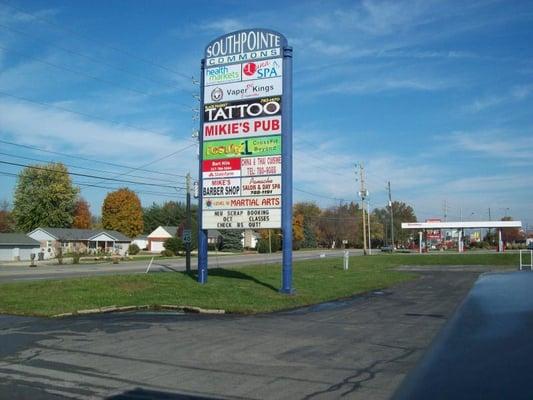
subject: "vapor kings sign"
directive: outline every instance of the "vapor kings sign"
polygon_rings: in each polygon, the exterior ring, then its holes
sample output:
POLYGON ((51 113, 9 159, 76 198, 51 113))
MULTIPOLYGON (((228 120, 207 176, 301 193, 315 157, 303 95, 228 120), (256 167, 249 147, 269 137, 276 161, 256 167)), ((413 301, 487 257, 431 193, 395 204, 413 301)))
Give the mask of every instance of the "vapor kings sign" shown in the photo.
POLYGON ((283 124, 284 70, 283 49, 287 41, 280 33, 259 29, 252 29, 232 33, 216 39, 206 47, 202 82, 200 176, 201 229, 257 229, 282 227, 283 171, 283 161, 282 153, 284 128, 283 124))

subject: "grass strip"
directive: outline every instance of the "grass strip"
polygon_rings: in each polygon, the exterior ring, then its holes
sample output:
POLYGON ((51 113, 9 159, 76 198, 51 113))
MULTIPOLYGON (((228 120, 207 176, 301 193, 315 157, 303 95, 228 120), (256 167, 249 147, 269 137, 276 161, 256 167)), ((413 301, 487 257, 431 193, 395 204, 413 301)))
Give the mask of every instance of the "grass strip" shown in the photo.
POLYGON ((518 254, 423 255, 406 255, 395 254, 369 257, 351 257, 349 271, 342 270, 342 258, 327 258, 294 262, 293 274, 295 295, 289 296, 279 293, 281 270, 280 265, 264 265, 224 269, 220 268, 210 269, 208 283, 204 285, 198 285, 194 278, 184 273, 168 273, 116 275, 71 279, 29 282, 19 282, 0 285, 0 313, 19 315, 47 316, 110 306, 128 306, 173 304, 213 309, 222 309, 234 313, 253 313, 274 311, 328 301, 386 287, 415 278, 416 274, 397 271, 393 268, 402 265, 482 265, 517 266, 518 254))

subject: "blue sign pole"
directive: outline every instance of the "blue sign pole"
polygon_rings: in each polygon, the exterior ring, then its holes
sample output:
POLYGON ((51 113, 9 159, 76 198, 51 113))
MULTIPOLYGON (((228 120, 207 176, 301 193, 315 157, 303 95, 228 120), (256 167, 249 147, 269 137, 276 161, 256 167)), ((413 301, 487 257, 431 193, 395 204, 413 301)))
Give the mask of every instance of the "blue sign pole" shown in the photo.
POLYGON ((280 290, 281 293, 289 294, 293 293, 292 284, 292 161, 292 64, 293 60, 292 55, 292 47, 286 45, 283 49, 283 101, 282 124, 282 222, 283 244, 282 269, 282 286, 280 290))
POLYGON ((200 126, 198 138, 199 142, 199 164, 198 187, 198 211, 197 215, 198 221, 198 276, 197 280, 201 284, 207 283, 208 271, 208 243, 207 230, 202 229, 203 223, 202 209, 203 195, 202 160, 203 148, 204 103, 205 59, 202 59, 201 63, 200 96, 200 111, 199 116, 200 126))

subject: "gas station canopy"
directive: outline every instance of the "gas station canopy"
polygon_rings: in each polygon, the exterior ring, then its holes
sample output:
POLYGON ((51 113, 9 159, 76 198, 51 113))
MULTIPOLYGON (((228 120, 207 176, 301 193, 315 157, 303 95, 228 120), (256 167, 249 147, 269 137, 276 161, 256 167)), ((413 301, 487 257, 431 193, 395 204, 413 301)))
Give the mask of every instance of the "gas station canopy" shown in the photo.
POLYGON ((402 229, 465 229, 488 228, 521 228, 522 224, 521 221, 462 221, 460 222, 418 222, 402 223, 402 229))

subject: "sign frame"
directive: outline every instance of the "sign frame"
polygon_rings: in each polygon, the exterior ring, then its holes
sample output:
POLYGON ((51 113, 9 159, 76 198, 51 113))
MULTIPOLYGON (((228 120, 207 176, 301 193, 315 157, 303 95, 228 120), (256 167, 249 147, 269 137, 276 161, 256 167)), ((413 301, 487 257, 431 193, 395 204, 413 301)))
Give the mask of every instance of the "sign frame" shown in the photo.
POLYGON ((207 235, 207 229, 202 229, 203 195, 203 171, 202 167, 204 151, 204 140, 203 136, 205 119, 205 106, 212 102, 211 98, 206 104, 205 93, 205 69, 217 66, 259 61, 265 59, 277 59, 282 58, 282 92, 281 96, 283 106, 281 115, 281 226, 283 237, 282 275, 280 292, 286 294, 293 294, 292 281, 292 170, 292 74, 293 52, 287 41, 286 37, 280 33, 272 30, 259 28, 252 28, 231 32, 220 36, 209 42, 205 48, 204 57, 201 61, 200 90, 199 146, 198 203, 198 282, 202 284, 207 283, 208 272, 207 235), (253 36, 256 45, 266 45, 271 41, 275 42, 275 46, 255 49, 250 46, 253 36), (228 52, 230 48, 240 48, 240 52, 228 52), (216 49, 219 54, 208 58, 208 54, 213 54, 216 49), (222 54, 225 45, 226 52, 222 54))

